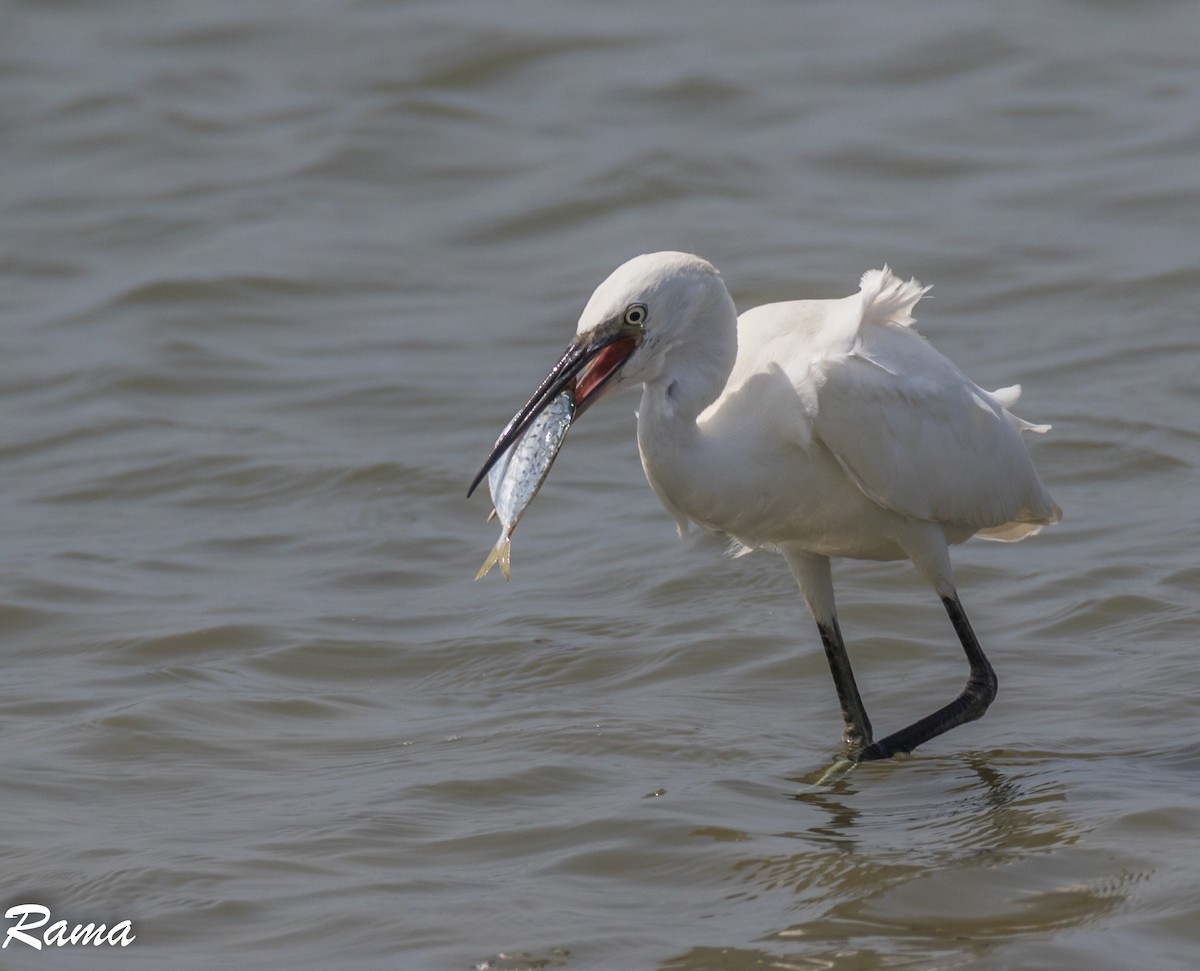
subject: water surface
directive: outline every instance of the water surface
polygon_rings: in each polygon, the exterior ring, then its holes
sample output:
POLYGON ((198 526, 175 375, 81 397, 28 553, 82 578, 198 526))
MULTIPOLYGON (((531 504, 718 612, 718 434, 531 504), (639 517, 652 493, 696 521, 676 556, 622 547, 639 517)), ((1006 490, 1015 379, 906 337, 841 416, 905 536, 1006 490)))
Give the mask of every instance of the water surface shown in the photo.
MULTIPOLYGON (((1193 4, 872 2, 643 4, 462 3, 22 0, 0 14, 0 253, 5 285, 0 295, 0 609, 4 907, 35 900, 70 922, 132 920, 138 940, 128 949, 4 950, 9 967, 636 968, 1193 969, 1199 949, 1200 711, 1196 690, 1200 331, 1196 311, 1200 12, 1193 4), (1002 691, 988 716, 900 760, 816 785, 838 742, 838 710, 816 634, 782 561, 764 554, 730 561, 714 537, 680 539, 642 477, 633 436, 634 395, 607 401, 581 420, 514 542, 512 582, 471 582, 496 533, 464 490, 501 426, 559 354, 592 287, 628 256, 665 247, 695 251, 719 265, 738 304, 851 293, 862 271, 885 263, 935 286, 919 329, 985 387, 1024 383, 1020 414, 1055 428, 1031 447, 1065 521, 1019 546, 973 542, 955 551, 961 597, 998 670, 1002 691)), ((835 570, 843 627, 875 725, 897 727, 954 695, 966 671, 940 606, 907 566, 841 562, 835 570)))

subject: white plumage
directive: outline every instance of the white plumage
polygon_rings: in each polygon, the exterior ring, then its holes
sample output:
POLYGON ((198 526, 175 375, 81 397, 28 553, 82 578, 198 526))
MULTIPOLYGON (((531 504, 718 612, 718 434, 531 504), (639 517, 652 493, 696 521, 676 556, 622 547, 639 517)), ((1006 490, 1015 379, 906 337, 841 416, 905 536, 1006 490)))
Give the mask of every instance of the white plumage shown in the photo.
POLYGON ((822 634, 846 721, 845 745, 853 758, 879 758, 910 749, 957 724, 980 716, 995 693, 995 676, 974 639, 954 587, 947 547, 973 536, 1017 540, 1059 519, 1060 511, 1038 478, 1020 433, 1048 430, 1011 415, 1020 386, 989 392, 980 388, 913 330, 913 309, 928 288, 896 277, 887 267, 863 274, 859 292, 842 299, 779 302, 748 310, 739 317, 717 270, 696 256, 669 252, 640 256, 623 265, 598 287, 580 317, 576 338, 545 384, 505 431, 517 434, 553 393, 575 381, 580 412, 610 388, 642 383, 638 418, 638 446, 648 480, 683 532, 689 521, 730 536, 743 552, 761 548, 779 551, 788 561, 822 634), (834 555, 879 560, 909 558, 943 600, 971 664, 972 678, 956 702, 875 744, 837 627, 829 560, 834 555))

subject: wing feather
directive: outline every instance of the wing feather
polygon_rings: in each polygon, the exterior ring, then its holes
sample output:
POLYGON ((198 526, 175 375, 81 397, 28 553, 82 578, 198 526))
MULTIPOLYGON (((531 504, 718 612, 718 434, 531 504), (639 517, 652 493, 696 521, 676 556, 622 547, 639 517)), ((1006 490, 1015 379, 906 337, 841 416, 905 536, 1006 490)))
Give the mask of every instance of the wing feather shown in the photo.
POLYGON ((1039 480, 1020 432, 1047 429, 1024 422, 1006 410, 1020 395, 1019 385, 990 393, 976 385, 907 325, 912 319, 873 320, 868 307, 853 346, 848 351, 829 353, 813 366, 818 399, 812 434, 830 449, 852 480, 875 502, 909 517, 973 528, 989 538, 1016 539, 1058 519, 1060 512, 1039 480))
POLYGON ((1049 429, 1022 421, 1008 410, 1021 394, 1019 385, 988 392, 976 385, 912 329, 914 306, 929 289, 914 280, 901 281, 887 267, 864 274, 859 293, 839 300, 794 301, 756 307, 739 317, 739 354, 724 394, 699 418, 700 422, 725 423, 747 418, 806 450, 816 441, 828 449, 858 488, 876 503, 908 517, 959 526, 991 539, 1017 540, 1061 516, 1037 475, 1020 433, 1049 429))

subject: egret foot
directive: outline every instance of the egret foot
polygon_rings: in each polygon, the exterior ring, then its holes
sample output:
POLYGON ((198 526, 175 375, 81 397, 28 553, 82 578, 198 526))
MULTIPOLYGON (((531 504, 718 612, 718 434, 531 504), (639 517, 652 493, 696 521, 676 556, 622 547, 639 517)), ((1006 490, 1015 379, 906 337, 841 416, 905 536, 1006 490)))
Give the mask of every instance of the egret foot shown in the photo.
POLYGON ((822 773, 814 784, 819 787, 826 786, 843 779, 858 765, 859 759, 851 759, 839 758, 822 773))

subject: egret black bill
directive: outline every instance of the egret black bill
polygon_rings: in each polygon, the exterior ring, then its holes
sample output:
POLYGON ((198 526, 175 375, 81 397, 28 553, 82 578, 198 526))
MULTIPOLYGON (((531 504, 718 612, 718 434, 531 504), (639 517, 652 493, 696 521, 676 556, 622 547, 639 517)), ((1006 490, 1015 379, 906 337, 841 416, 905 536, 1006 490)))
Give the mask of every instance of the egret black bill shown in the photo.
POLYGON ((505 426, 484 464, 470 484, 467 495, 471 495, 492 467, 538 416, 564 390, 573 390, 575 405, 574 414, 577 418, 599 395, 602 390, 637 346, 637 338, 623 330, 600 338, 578 337, 572 342, 529 400, 505 426))

